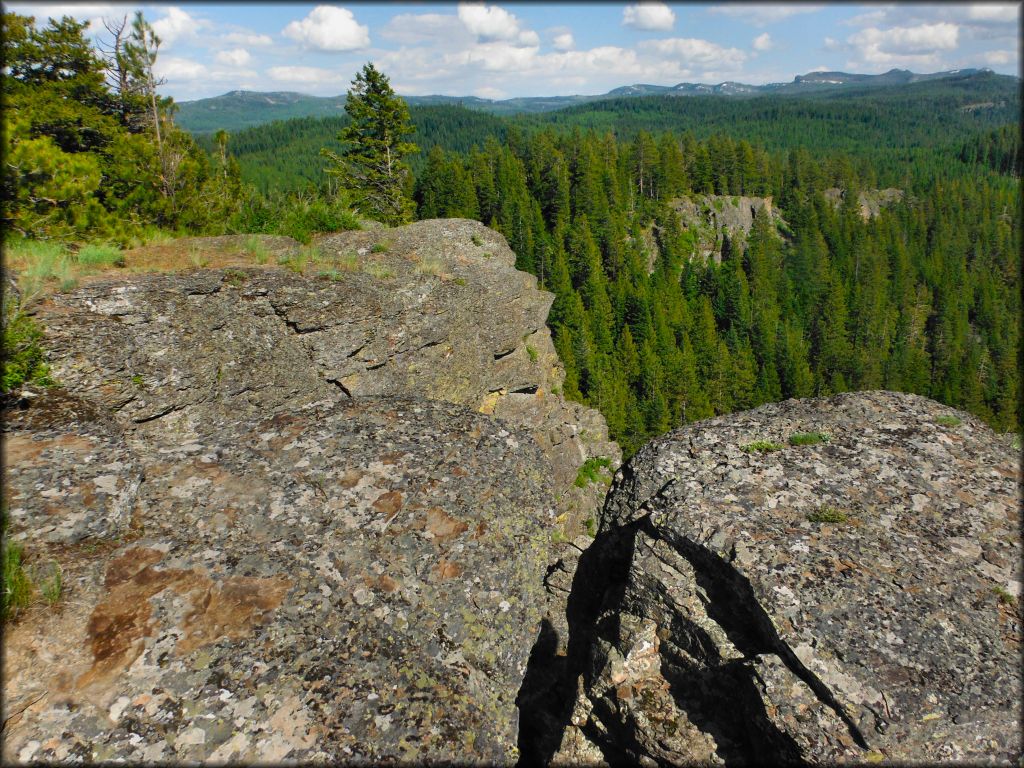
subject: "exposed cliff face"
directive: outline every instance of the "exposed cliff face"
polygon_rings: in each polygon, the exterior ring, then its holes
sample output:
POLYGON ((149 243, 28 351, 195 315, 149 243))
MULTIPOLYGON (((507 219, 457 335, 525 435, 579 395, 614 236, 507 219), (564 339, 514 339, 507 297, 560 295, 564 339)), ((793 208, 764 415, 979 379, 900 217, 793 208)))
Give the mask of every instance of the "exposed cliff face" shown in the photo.
POLYGON ((775 404, 693 425, 646 445, 620 472, 603 510, 598 538, 579 560, 568 601, 568 658, 546 661, 561 676, 559 685, 536 684, 529 692, 540 715, 529 722, 535 759, 577 760, 602 757, 613 763, 924 761, 1018 758, 1021 690, 1019 602, 1008 598, 1020 595, 1019 467, 1012 447, 977 420, 917 396, 875 392, 775 404), (786 440, 794 432, 828 433, 828 443, 791 447, 786 440), (787 446, 769 453, 741 450, 757 440, 787 446))
MULTIPOLYGON (((194 270, 186 274, 110 274, 38 306, 51 364, 64 389, 26 396, 5 415, 5 490, 13 535, 63 564, 67 594, 58 609, 30 613, 6 635, 5 699, 14 715, 5 732, 4 759, 251 760, 359 759, 421 762, 452 757, 491 764, 515 760, 518 730, 515 700, 538 625, 550 599, 543 586, 557 528, 571 529, 604 492, 572 487, 578 467, 591 454, 619 457, 599 415, 551 393, 563 376, 544 323, 551 298, 515 267, 503 238, 473 222, 445 221, 325 238, 312 275, 262 267, 194 270)), ((220 239, 190 244, 210 258, 239 244, 220 239)), ((297 256, 297 244, 273 243, 284 256, 297 256)))
POLYGON ((712 258, 717 262, 721 262, 723 233, 732 238, 743 237, 749 233, 759 211, 765 211, 775 224, 785 224, 780 214, 773 206, 772 197, 759 197, 716 195, 696 195, 688 198, 681 198, 670 201, 670 205, 679 215, 683 228, 693 234, 698 256, 704 259, 712 258))

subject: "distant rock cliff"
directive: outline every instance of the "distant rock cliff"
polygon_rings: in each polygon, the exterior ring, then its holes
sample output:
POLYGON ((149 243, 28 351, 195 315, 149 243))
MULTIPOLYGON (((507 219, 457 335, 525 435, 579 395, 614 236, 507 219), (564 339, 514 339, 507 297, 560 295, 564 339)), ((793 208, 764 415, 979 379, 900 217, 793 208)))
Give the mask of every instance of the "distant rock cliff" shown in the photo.
MULTIPOLYGON (((519 271, 503 237, 471 221, 449 220, 321 237, 313 252, 281 237, 264 244, 285 269, 254 265, 237 237, 189 240, 189 257, 219 265, 175 274, 111 273, 44 301, 36 310, 59 389, 22 393, 4 412, 4 494, 13 538, 62 563, 66 596, 55 608, 35 608, 4 629, 4 761, 304 761, 663 764, 732 762, 1017 759, 1020 753, 1019 472, 1011 445, 971 417, 920 397, 877 392, 775 404, 689 426, 648 444, 619 472, 606 501, 602 484, 576 488, 577 471, 587 457, 620 458, 599 414, 557 395, 563 375, 544 323, 552 297, 519 271), (828 443, 789 445, 795 432, 825 432, 828 443), (581 524, 599 517, 596 540, 581 524)), ((173 261, 170 245, 137 257, 173 261)))

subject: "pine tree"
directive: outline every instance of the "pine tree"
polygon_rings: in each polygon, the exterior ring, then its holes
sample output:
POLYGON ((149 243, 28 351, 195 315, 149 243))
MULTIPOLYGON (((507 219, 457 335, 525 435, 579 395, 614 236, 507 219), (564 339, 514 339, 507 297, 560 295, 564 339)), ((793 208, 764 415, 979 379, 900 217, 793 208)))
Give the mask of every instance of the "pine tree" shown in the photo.
POLYGON ((406 193, 406 186, 410 171, 403 158, 418 151, 418 146, 403 139, 414 131, 405 101, 395 94, 386 76, 368 62, 356 76, 348 93, 345 109, 352 121, 338 135, 338 140, 347 145, 340 156, 326 147, 321 153, 335 164, 326 172, 339 178, 342 187, 350 192, 353 205, 364 214, 391 226, 412 220, 413 203, 406 193))

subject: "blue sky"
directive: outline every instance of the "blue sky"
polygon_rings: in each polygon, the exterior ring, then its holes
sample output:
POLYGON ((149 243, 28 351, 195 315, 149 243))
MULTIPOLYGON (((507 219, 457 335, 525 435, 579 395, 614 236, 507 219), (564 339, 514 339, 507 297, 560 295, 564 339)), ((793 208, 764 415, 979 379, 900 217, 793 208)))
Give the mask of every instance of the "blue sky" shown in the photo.
POLYGON ((1020 5, 1015 3, 933 4, 828 4, 500 3, 361 3, 343 4, 226 4, 8 3, 8 10, 36 16, 39 21, 64 14, 91 21, 92 34, 103 34, 102 20, 142 10, 163 40, 156 69, 167 80, 161 91, 181 101, 212 96, 231 90, 289 90, 324 96, 342 94, 363 62, 372 61, 389 76, 397 92, 406 95, 474 95, 488 98, 603 93, 622 84, 738 81, 756 84, 791 80, 795 75, 825 69, 878 74, 896 67, 921 72, 983 66, 1005 74, 1019 74, 1020 5))

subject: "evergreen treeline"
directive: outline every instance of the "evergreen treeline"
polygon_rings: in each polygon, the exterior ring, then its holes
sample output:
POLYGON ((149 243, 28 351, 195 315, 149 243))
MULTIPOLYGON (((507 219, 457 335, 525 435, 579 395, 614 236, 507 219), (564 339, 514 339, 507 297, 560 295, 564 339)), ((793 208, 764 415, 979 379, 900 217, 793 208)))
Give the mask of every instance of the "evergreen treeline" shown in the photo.
POLYGON ((517 266, 538 276, 542 286, 557 295, 548 320, 566 370, 565 394, 600 409, 627 455, 652 436, 689 421, 785 398, 876 388, 916 392, 971 411, 1001 430, 1019 426, 1019 192, 1016 184, 983 174, 932 185, 923 195, 897 203, 865 222, 855 201, 864 181, 841 156, 819 161, 797 149, 781 162, 741 140, 641 133, 624 143, 609 133, 540 131, 525 135, 512 130, 505 145, 492 139, 465 155, 433 149, 415 187, 420 217, 464 216, 478 219, 504 233, 517 255, 517 266), (690 192, 773 194, 789 227, 784 237, 766 213, 759 214, 748 238, 723 242, 721 264, 694 258, 694 239, 666 202, 690 192), (847 191, 838 209, 821 192, 835 184, 847 191), (645 232, 654 237, 655 254, 648 253, 645 232))

